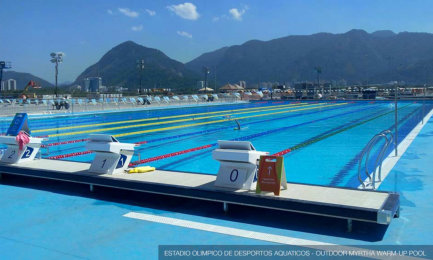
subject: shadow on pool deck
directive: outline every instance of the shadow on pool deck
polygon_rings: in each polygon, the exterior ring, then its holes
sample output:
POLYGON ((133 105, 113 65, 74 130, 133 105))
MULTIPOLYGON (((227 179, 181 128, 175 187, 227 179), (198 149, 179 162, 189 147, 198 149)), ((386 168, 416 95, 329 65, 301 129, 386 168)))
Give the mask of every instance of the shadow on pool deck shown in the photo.
MULTIPOLYGON (((116 206, 130 210, 130 206, 137 206, 197 216, 241 223, 302 232, 333 237, 345 238, 369 242, 373 242, 382 241, 388 226, 372 223, 353 221, 353 229, 351 233, 346 231, 347 220, 296 213, 237 205, 229 205, 229 210, 227 214, 223 213, 222 203, 208 201, 204 201, 138 192, 95 186, 93 193, 89 190, 89 186, 84 184, 67 183, 51 180, 43 180, 35 178, 7 175, 3 175, 3 179, 0 184, 42 190, 65 195, 86 197, 99 200, 94 205, 111 205, 116 202, 116 206), (266 216, 265 220, 260 217, 266 216)), ((329 238, 330 241, 335 239, 329 238)))

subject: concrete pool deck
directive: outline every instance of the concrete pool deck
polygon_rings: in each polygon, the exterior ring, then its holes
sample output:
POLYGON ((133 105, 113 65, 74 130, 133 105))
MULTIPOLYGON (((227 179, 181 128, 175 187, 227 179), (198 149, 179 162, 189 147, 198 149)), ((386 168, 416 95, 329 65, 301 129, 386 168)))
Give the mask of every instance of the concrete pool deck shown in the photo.
POLYGON ((5 178, 0 185, 0 220, 3 224, 0 228, 0 248, 3 259, 46 258, 78 259, 103 258, 157 259, 158 245, 178 244, 259 245, 278 244, 282 242, 307 245, 320 244, 330 244, 351 245, 356 248, 365 245, 424 245, 431 244, 433 240, 433 229, 430 216, 433 215, 433 171, 431 165, 433 153, 433 119, 430 119, 380 186, 380 190, 400 192, 401 202, 400 218, 394 220, 388 228, 360 222, 354 225, 352 234, 345 231, 344 220, 327 219, 293 213, 270 212, 259 210, 251 210, 242 206, 232 207, 227 215, 223 213, 219 204, 204 203, 182 199, 172 199, 164 196, 148 195, 129 192, 120 192, 107 189, 97 189, 92 193, 88 191, 88 186, 76 184, 72 189, 69 184, 54 182, 43 182, 31 179, 5 178), (274 237, 273 241, 260 239, 265 235, 274 237), (140 218, 133 218, 129 216, 143 216, 140 218), (234 230, 239 233, 229 233, 234 230), (215 232, 223 230, 228 232, 215 232))

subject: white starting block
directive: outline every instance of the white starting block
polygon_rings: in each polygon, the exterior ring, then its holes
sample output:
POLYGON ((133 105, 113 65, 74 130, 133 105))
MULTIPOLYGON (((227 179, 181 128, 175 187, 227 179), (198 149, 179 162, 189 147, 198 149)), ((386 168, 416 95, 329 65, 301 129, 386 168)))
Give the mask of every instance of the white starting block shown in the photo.
POLYGON ((215 184, 217 186, 230 188, 251 190, 256 188, 253 186, 257 170, 257 163, 261 155, 267 155, 269 152, 264 152, 256 151, 251 142, 245 141, 218 141, 219 148, 214 150, 212 154, 213 159, 220 161, 220 166, 215 184))
POLYGON ((86 144, 86 148, 90 150, 95 152, 95 157, 90 167, 89 171, 91 172, 105 174, 117 174, 124 173, 124 171, 128 166, 132 158, 134 152, 135 144, 125 143, 121 143, 111 135, 99 134, 92 134, 89 139, 91 140, 86 144))
POLYGON ((16 140, 16 136, 0 136, 0 143, 7 145, 7 148, 0 160, 0 162, 10 164, 18 164, 24 162, 33 160, 38 152, 44 139, 42 138, 37 138, 29 137, 30 141, 28 144, 24 145, 22 150, 19 150, 19 145, 16 140))
POLYGON ((28 118, 26 113, 17 113, 12 121, 10 126, 5 136, 0 136, 0 144, 6 144, 7 148, 0 160, 0 162, 8 164, 17 164, 33 160, 38 152, 44 139, 40 138, 29 137, 29 143, 24 145, 22 150, 19 149, 19 145, 16 138, 20 131, 24 131, 27 133, 31 133, 28 124, 28 118))

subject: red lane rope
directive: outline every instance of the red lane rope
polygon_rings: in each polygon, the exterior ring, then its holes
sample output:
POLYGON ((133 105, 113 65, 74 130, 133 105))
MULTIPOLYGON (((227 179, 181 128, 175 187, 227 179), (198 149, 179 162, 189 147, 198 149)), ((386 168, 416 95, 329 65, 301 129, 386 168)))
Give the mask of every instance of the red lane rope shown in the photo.
MULTIPOLYGON (((89 141, 91 139, 86 138, 85 139, 81 139, 66 141, 52 143, 40 146, 43 148, 55 146, 67 144, 83 142, 89 141)), ((140 142, 136 142, 133 144, 145 144, 149 141, 141 141, 140 142)))
POLYGON ((66 141, 51 143, 43 145, 40 146, 43 148, 55 146, 66 144, 76 143, 80 142, 84 142, 90 140, 87 138, 85 139, 81 139, 66 141))
MULTIPOLYGON (((211 144, 193 148, 163 155, 158 156, 136 161, 130 163, 129 166, 132 166, 144 163, 146 163, 176 156, 196 151, 212 147, 218 144, 216 144, 215 142, 215 144, 211 144)), ((44 159, 52 159, 56 160, 66 158, 83 155, 93 153, 93 151, 84 151, 82 152, 77 152, 66 154, 47 157, 44 159)))
POLYGON ((66 158, 71 157, 82 155, 89 154, 93 152, 91 151, 85 151, 81 152, 78 152, 66 154, 54 156, 47 157, 44 159, 54 159, 54 160, 66 158))
POLYGON ((289 149, 286 149, 276 153, 271 156, 282 156, 286 154, 291 152, 291 151, 290 147, 289 149))
POLYGON ((130 163, 129 166, 134 166, 140 164, 151 162, 159 160, 176 156, 184 154, 195 151, 204 149, 209 148, 216 145, 217 144, 208 144, 210 145, 206 145, 189 149, 176 152, 158 156, 145 159, 136 161, 130 163))

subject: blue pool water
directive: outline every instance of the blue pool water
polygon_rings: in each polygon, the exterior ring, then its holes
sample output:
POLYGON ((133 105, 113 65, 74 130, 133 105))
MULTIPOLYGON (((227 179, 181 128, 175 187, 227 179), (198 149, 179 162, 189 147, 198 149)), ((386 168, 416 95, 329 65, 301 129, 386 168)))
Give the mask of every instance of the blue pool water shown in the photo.
MULTIPOLYGON (((91 133, 103 133, 115 135, 121 142, 142 143, 136 150, 132 161, 156 157, 207 145, 212 145, 207 148, 153 161, 141 165, 150 165, 162 170, 194 172, 216 174, 220 163, 213 160, 211 154, 217 140, 244 140, 251 141, 257 150, 269 152, 273 154, 289 148, 296 148, 284 155, 286 173, 288 181, 315 184, 352 187, 360 186, 357 177, 357 165, 360 152, 374 135, 385 129, 393 130, 394 120, 394 105, 390 102, 322 102, 318 103, 306 102, 297 104, 286 102, 263 102, 217 106, 136 111, 43 118, 30 118, 30 125, 34 136, 48 136, 49 140, 44 144, 55 144, 42 150, 42 157, 85 162, 90 162, 93 158, 93 154, 74 155, 74 153, 86 151, 85 142, 79 140, 86 139, 91 133), (233 119, 237 119, 241 126, 241 130, 235 130, 237 125, 233 119), (55 143, 78 140, 77 142, 56 145, 55 143)), ((399 111, 399 142, 403 139, 433 106, 427 102, 424 110, 421 103, 403 101, 398 103, 399 111)), ((10 122, 3 120, 0 124, 0 132, 5 133, 10 122)))

